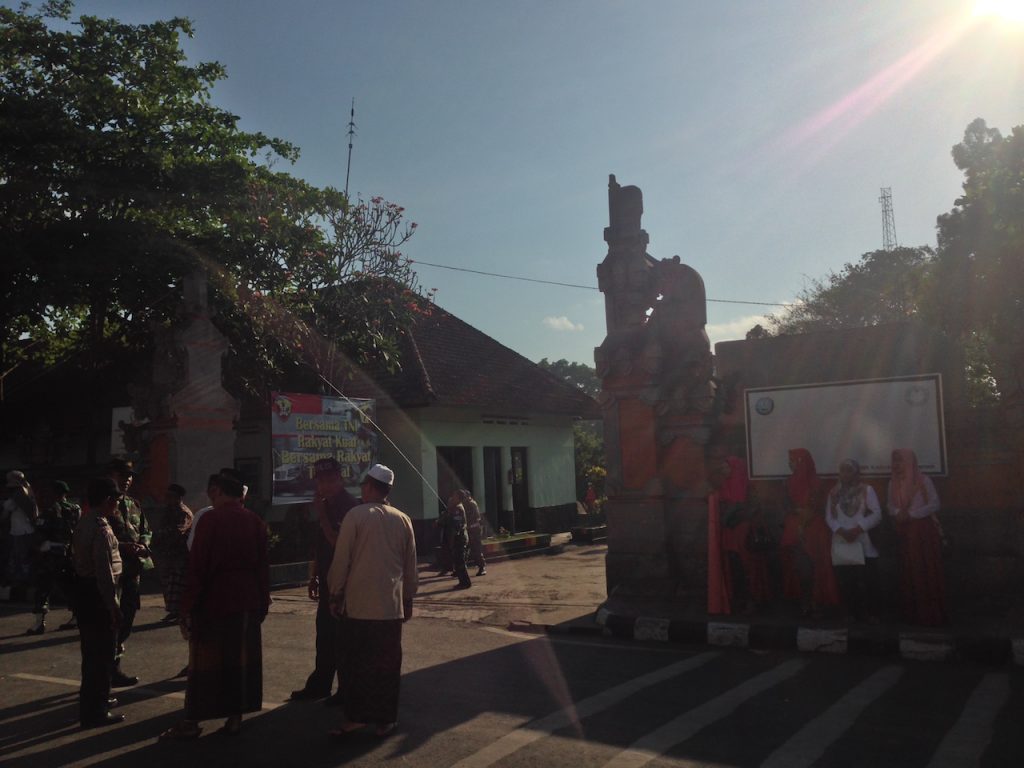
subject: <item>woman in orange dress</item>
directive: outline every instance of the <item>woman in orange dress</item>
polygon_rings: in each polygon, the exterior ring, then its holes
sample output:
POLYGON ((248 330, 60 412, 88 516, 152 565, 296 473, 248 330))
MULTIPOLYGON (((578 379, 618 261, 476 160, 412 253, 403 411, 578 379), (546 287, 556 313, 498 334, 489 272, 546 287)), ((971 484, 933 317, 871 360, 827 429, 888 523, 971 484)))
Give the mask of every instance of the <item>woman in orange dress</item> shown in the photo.
POLYGON ((840 602, 838 588, 831 562, 831 533, 821 512, 822 504, 821 483, 817 474, 814 459, 808 450, 801 448, 789 449, 789 463, 792 475, 787 479, 787 495, 790 511, 785 517, 780 547, 780 555, 784 597, 800 600, 801 614, 807 616, 840 602))

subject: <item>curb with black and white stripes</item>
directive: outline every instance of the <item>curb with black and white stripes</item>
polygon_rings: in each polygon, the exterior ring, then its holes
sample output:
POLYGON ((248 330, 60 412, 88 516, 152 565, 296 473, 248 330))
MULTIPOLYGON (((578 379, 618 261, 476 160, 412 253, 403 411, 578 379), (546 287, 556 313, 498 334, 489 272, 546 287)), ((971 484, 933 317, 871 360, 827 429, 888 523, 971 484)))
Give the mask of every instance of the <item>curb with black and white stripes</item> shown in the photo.
POLYGON ((679 620, 656 617, 621 617, 601 607, 596 614, 596 624, 591 626, 534 626, 526 631, 539 631, 550 634, 578 634, 601 635, 633 640, 771 650, 789 650, 835 654, 858 654, 882 656, 898 655, 901 659, 924 661, 971 660, 991 664, 1024 664, 1024 638, 1005 635, 955 633, 923 630, 899 630, 878 626, 867 628, 833 628, 759 624, 724 621, 679 620))

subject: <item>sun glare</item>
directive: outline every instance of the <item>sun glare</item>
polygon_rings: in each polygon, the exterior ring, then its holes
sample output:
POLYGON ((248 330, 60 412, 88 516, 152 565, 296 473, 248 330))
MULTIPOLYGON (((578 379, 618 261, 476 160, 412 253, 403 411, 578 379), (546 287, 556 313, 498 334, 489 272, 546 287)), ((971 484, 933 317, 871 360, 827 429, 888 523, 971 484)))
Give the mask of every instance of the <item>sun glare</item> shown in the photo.
POLYGON ((976 0, 973 10, 973 15, 977 17, 986 17, 1017 24, 1024 24, 1024 0, 976 0))

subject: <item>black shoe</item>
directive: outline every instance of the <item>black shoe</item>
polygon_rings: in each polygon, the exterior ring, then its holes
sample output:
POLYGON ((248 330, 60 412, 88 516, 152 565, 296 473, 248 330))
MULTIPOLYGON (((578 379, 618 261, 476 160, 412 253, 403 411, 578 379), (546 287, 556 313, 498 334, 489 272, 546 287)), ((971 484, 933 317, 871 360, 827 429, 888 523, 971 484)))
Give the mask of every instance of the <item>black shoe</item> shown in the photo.
POLYGON ((162 624, 163 623, 168 623, 177 622, 179 618, 178 614, 174 612, 169 612, 160 620, 162 624))
POLYGON ((310 700, 321 699, 329 696, 329 692, 323 692, 314 690, 312 689, 304 688, 292 692, 290 698, 292 700, 310 700))
POLYGON ((81 723, 82 728, 92 728, 113 725, 125 721, 125 714, 113 714, 109 712, 99 718, 84 720, 81 723))
POLYGON ((111 677, 111 687, 118 688, 130 687, 136 685, 139 681, 138 676, 130 676, 120 672, 116 672, 111 677))
POLYGON ((485 568, 482 567, 477 571, 476 576, 482 576, 487 574, 485 573, 487 573, 485 568))
POLYGON ((470 582, 461 582, 453 588, 456 590, 468 589, 472 586, 470 582))
POLYGON ((111 709, 117 707, 119 703, 118 699, 114 697, 109 697, 107 701, 108 709, 111 709))
POLYGON ((327 697, 323 702, 326 707, 339 707, 344 705, 344 698, 340 691, 327 697))
POLYGON ((31 628, 25 631, 25 635, 30 636, 35 636, 42 635, 45 631, 45 624, 41 624, 36 627, 31 628))

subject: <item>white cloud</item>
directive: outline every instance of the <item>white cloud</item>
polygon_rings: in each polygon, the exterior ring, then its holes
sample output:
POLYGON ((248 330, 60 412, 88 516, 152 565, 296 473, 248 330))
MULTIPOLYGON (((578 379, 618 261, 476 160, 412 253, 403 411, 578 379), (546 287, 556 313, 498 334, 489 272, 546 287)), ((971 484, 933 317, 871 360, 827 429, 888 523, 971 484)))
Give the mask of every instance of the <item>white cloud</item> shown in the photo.
POLYGON ((560 316, 558 317, 545 317, 543 321, 544 325, 553 330, 569 332, 581 332, 585 329, 582 324, 572 322, 567 316, 560 316))
POLYGON ((709 324, 705 328, 711 342, 712 350, 717 342, 745 339, 747 331, 758 324, 766 326, 768 318, 764 315, 750 315, 719 323, 709 324))

